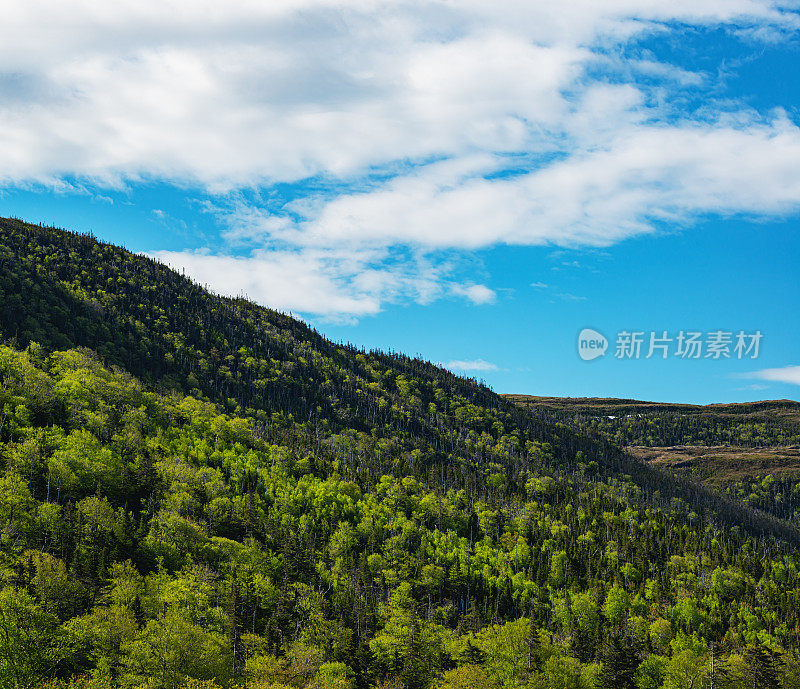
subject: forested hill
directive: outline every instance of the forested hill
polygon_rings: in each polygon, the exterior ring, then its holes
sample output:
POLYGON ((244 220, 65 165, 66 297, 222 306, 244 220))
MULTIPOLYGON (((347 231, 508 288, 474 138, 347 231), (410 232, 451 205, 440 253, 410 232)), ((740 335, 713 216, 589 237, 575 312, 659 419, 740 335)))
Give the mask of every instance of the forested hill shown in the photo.
POLYGON ((698 686, 721 670, 736 689, 768 677, 785 682, 800 675, 800 561, 796 527, 641 463, 595 432, 585 432, 548 411, 529 413, 478 384, 418 359, 336 345, 290 317, 242 300, 217 297, 155 261, 75 233, 0 219, 0 372, 0 687, 281 688, 484 689, 653 689, 698 686))
POLYGON ((413 475, 441 488, 456 487, 482 498, 521 494, 529 475, 545 466, 580 473, 592 479, 630 479, 643 497, 667 507, 677 498, 704 517, 745 527, 755 534, 773 534, 800 543, 796 530, 757 510, 746 510, 692 483, 663 474, 626 454, 600 436, 591 437, 552 413, 528 414, 481 385, 422 360, 331 343, 299 320, 244 300, 216 296, 161 263, 86 235, 0 218, 0 335, 21 348, 35 341, 50 351, 82 345, 95 351, 105 364, 119 366, 161 392, 172 390, 211 400, 223 411, 253 419, 266 438, 294 443, 310 452, 319 452, 320 439, 343 432, 349 440, 347 476, 373 485, 383 474, 413 475))
POLYGON ((625 399, 579 398, 553 398, 522 395, 503 395, 534 414, 544 414, 559 419, 584 433, 598 435, 662 469, 727 494, 743 504, 760 509, 800 526, 800 403, 789 400, 772 400, 748 403, 697 405, 657 403, 625 399))
POLYGON ((667 403, 615 398, 560 398, 515 394, 506 394, 504 398, 536 413, 543 413, 566 422, 586 432, 596 431, 621 446, 730 445, 749 447, 789 446, 800 444, 800 402, 789 400, 772 400, 744 403, 697 405, 667 403))

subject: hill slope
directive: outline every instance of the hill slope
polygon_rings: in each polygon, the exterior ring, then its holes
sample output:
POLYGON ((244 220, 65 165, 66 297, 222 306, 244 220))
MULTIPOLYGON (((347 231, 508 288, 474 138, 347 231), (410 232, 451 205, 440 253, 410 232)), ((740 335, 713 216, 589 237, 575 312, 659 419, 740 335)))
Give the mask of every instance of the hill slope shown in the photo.
POLYGON ((477 384, 419 360, 335 345, 296 320, 253 304, 214 296, 158 263, 79 235, 3 219, 0 223, 0 331, 11 346, 0 349, 0 532, 2 544, 0 607, 0 686, 39 686, 51 678, 124 686, 179 687, 192 678, 216 682, 201 686, 428 687, 441 681, 452 687, 594 686, 621 664, 652 668, 657 688, 672 666, 691 660, 703 672, 711 642, 724 643, 734 662, 756 663, 747 653, 786 652, 789 664, 800 639, 800 568, 795 527, 641 463, 598 434, 583 432, 549 412, 531 414, 477 384))
POLYGON ((745 403, 696 405, 661 403, 615 398, 559 398, 514 394, 505 394, 504 398, 524 408, 558 418, 586 431, 596 431, 617 444, 624 446, 713 445, 725 444, 753 447, 800 445, 800 402, 788 400, 775 400, 745 403))
POLYGON ((460 487, 479 497, 487 497, 486 475, 500 472, 506 491, 523 495, 527 474, 545 465, 565 470, 588 464, 595 479, 629 476, 647 498, 667 507, 678 497, 704 516, 707 512, 730 524, 800 542, 798 533, 768 516, 739 506, 693 484, 655 471, 597 435, 593 437, 550 412, 531 415, 472 380, 461 378, 424 360, 335 345, 299 321, 247 301, 215 296, 158 262, 86 236, 5 219, 0 221, 0 333, 21 347, 34 340, 49 350, 83 345, 97 352, 106 364, 120 366, 160 391, 175 390, 212 400, 221 410, 252 418, 267 437, 298 444, 308 451, 318 451, 318 438, 348 430, 358 447, 358 461, 349 462, 350 478, 373 483, 383 474, 412 474, 434 485, 460 487))
POLYGON ((663 470, 725 493, 743 504, 762 510, 800 526, 800 403, 788 399, 736 404, 688 405, 599 398, 552 398, 521 395, 503 395, 507 399, 536 414, 545 412, 590 434, 598 434, 635 456, 663 470))

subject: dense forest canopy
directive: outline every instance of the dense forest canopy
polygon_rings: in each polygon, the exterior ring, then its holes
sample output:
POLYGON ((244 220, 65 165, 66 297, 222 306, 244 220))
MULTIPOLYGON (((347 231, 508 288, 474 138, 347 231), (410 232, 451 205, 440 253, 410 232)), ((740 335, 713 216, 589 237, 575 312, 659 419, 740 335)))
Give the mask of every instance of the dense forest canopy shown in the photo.
POLYGON ((533 412, 543 412, 565 421, 587 432, 597 432, 620 446, 729 445, 748 447, 790 446, 800 444, 800 402, 781 400, 745 403, 700 405, 656 403, 634 400, 583 398, 551 398, 517 394, 502 396, 533 412))
POLYGON ((698 405, 659 403, 619 399, 573 398, 552 398, 523 395, 503 395, 535 415, 545 414, 587 434, 594 434, 643 459, 653 462, 663 470, 724 492, 738 501, 800 526, 800 403, 788 400, 777 400, 749 403, 698 405))
POLYGON ((602 434, 585 431, 552 413, 529 413, 478 384, 416 359, 331 343, 300 322, 243 300, 217 297, 161 264, 86 236, 0 219, 0 420, 0 687, 304 687, 618 689, 796 686, 800 675, 800 535, 792 523, 640 462, 602 434))

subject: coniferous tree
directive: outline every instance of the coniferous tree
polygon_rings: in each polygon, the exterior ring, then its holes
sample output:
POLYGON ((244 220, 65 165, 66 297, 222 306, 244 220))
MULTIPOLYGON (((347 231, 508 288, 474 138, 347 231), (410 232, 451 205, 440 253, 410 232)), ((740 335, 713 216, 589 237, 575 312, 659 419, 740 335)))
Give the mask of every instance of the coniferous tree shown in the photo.
POLYGON ((756 644, 748 647, 745 652, 746 676, 750 689, 780 689, 780 678, 782 662, 781 654, 761 644, 756 644))
POLYGON ((609 639, 604 650, 602 662, 602 668, 598 680, 598 689, 636 689, 635 676, 639 663, 639 655, 637 645, 630 637, 616 634, 609 639))

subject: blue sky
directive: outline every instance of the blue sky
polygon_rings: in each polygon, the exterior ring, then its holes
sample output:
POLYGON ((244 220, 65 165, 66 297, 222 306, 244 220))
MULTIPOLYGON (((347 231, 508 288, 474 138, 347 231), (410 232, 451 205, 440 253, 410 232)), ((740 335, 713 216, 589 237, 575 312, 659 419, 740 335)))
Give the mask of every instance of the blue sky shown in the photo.
POLYGON ((486 381, 499 391, 549 395, 631 397, 701 403, 799 397, 800 215, 800 5, 758 0, 516 2, 371 2, 367 0, 286 0, 276 3, 143 0, 135 5, 31 0, 9 11, 0 29, 0 213, 88 232, 165 260, 221 293, 241 294, 301 317, 335 340, 417 354, 486 381), (681 359, 671 346, 666 357, 616 358, 615 343, 620 331, 658 333, 762 332, 758 357, 681 359), (577 334, 589 326, 608 337, 607 355, 589 362, 578 357, 577 334))

